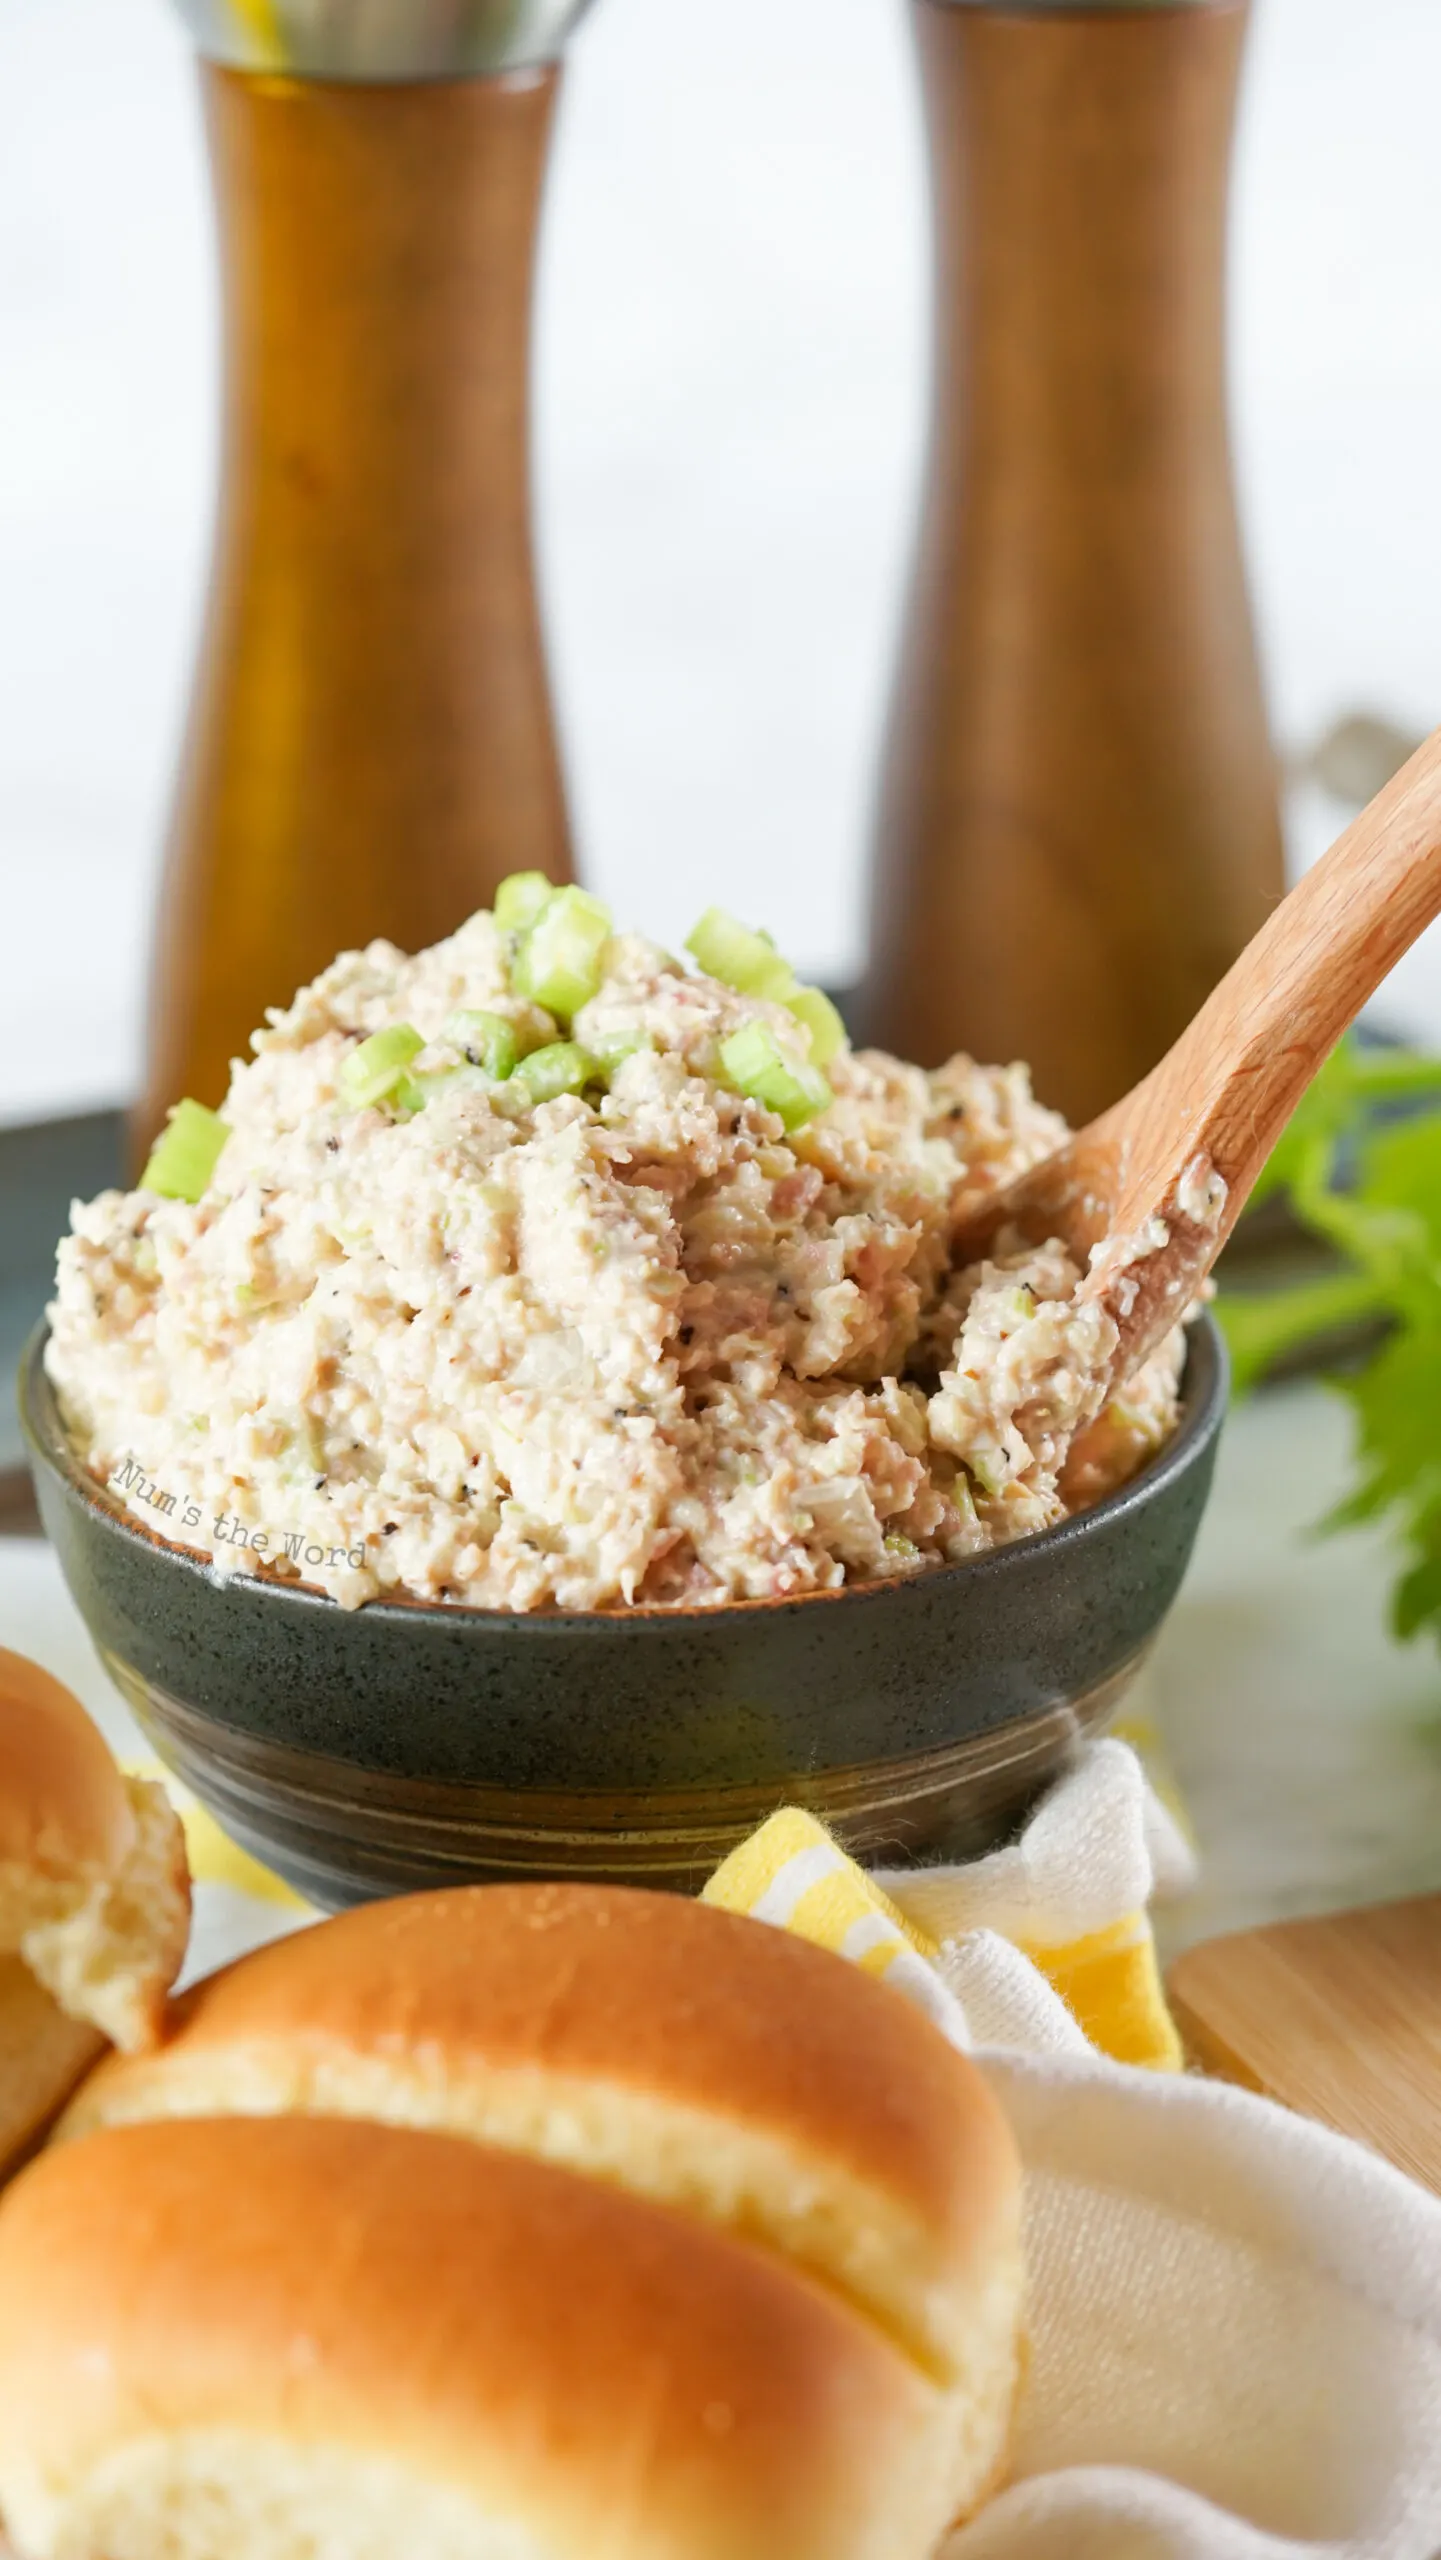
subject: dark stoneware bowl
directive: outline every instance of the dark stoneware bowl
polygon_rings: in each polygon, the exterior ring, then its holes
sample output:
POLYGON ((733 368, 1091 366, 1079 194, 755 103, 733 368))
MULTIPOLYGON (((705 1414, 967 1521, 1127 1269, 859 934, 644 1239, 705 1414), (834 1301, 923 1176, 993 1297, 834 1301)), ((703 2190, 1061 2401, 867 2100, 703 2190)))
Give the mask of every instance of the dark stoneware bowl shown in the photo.
POLYGON ((377 1602, 351 1613, 304 1586, 215 1577, 207 1559, 158 1537, 85 1473, 68 1445, 43 1368, 43 1332, 32 1339, 21 1373, 21 1407, 43 1518, 102 1659, 159 1753, 237 1838, 314 1900, 331 1908, 369 1896, 453 1881, 561 1875, 693 1888, 756 1821, 785 1800, 806 1803, 867 1859, 897 1863, 975 1852, 1006 1836, 1082 1733, 1102 1727, 1159 1628, 1183 1576, 1209 1489, 1226 1395, 1225 1353, 1207 1318, 1193 1330, 1180 1427, 1167 1448, 1120 1493, 1042 1535, 958 1565, 830 1594, 704 1610, 512 1615, 441 1604, 377 1602))

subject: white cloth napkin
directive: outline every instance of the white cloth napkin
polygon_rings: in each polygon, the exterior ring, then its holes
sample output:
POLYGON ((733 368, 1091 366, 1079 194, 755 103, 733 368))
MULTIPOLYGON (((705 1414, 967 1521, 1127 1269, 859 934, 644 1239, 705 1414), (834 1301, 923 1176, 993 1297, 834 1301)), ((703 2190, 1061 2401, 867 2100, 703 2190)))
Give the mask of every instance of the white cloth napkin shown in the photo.
MULTIPOLYGON (((1434 2560, 1441 2547, 1441 2204, 1361 2148, 1246 2092, 1191 2076, 1169 2077, 1110 2062, 1060 2039, 1025 2051, 984 2048, 976 2057, 1009 2116, 1026 2170, 1032 2363, 1023 2398, 1010 2487, 948 2545, 946 2560, 1283 2560, 1434 2560)), ((987 1973, 987 1948, 972 1947, 973 1976, 987 1973)))
MULTIPOLYGON (((1364 2149, 1257 2096, 1192 2074, 1169 2076, 1112 2062, 1092 2050, 1056 1993, 1009 1940, 985 1929, 946 1939, 935 1967, 957 2002, 956 2024, 1007 2112, 1026 2168, 1031 2359, 1008 2488, 947 2546, 946 2560, 1363 2560, 1434 2560, 1441 2551, 1441 2203, 1364 2149)), ((934 1924, 945 1882, 886 1879, 906 1916, 934 1924)))

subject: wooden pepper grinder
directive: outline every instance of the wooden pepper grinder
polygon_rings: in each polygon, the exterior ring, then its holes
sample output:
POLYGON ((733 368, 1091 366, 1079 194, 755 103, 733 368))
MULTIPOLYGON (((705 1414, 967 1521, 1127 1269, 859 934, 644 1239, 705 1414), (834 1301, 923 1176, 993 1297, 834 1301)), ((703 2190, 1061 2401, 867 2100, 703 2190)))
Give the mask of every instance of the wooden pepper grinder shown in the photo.
POLYGON ((536 867, 570 877, 569 839, 533 579, 528 491, 528 381, 533 250, 562 43, 584 0, 181 0, 198 42, 220 231, 225 323, 225 410, 221 494, 208 611, 168 849, 152 987, 147 1076, 133 1134, 141 1150, 179 1095, 216 1105, 250 1031, 340 949, 386 934, 413 949, 453 929, 511 869, 536 867))
POLYGON ((934 185, 936 365, 927 494, 884 773, 875 873, 871 971, 861 1002, 866 1035, 931 1063, 961 1045, 986 1058, 1029 1057, 1039 1092, 1079 1124, 1127 1090, 1164 1052, 1284 889, 1276 788, 1237 530, 1225 406, 1224 275, 1230 143, 1247 9, 1229 0, 1158 6, 1147 0, 1024 0, 1011 8, 959 0, 913 0, 934 185))

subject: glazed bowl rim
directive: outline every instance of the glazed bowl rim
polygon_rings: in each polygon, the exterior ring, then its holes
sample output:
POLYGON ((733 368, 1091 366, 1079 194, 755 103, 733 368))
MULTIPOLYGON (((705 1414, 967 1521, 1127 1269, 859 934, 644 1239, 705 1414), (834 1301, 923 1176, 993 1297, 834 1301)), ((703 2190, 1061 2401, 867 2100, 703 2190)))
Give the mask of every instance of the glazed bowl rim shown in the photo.
POLYGON ((186 1546, 137 1521, 84 1467, 68 1437, 44 1362, 49 1319, 41 1319, 24 1345, 17 1380, 18 1408, 33 1472, 44 1470, 79 1497, 101 1527, 220 1588, 239 1587, 269 1594, 278 1605, 394 1624, 444 1625, 528 1642, 586 1633, 603 1641, 689 1627, 845 1603, 855 1607, 893 1597, 1026 1574, 1029 1560, 1062 1557, 1149 1506, 1201 1457, 1221 1427, 1228 1404, 1229 1359, 1224 1336, 1208 1309, 1190 1323, 1178 1426, 1161 1449, 1116 1491, 1049 1528, 955 1562, 820 1590, 704 1605, 632 1604, 605 1610, 499 1610, 409 1596, 368 1600, 352 1613, 314 1585, 258 1573, 220 1577, 208 1552, 186 1546))

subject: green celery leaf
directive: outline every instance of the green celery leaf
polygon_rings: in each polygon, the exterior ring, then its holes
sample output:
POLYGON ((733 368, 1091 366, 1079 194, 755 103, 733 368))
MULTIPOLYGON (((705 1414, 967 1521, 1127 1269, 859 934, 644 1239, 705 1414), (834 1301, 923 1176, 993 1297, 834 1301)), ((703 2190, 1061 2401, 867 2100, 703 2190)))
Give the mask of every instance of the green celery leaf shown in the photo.
POLYGON ((1422 1231, 1433 1262, 1441 1262, 1441 1113, 1429 1113, 1378 1128, 1368 1136, 1362 1145, 1358 1192, 1367 1207, 1404 1212, 1422 1231))
POLYGON ((1386 1300, 1368 1274, 1348 1272, 1283 1289, 1257 1292, 1225 1291, 1216 1310, 1231 1356, 1234 1391, 1243 1395, 1283 1359, 1332 1334, 1385 1311, 1386 1300))
POLYGON ((1223 1291, 1218 1310, 1230 1343, 1238 1390, 1244 1391, 1280 1359, 1358 1320, 1380 1318, 1387 1327, 1384 1340, 1363 1365, 1331 1381, 1352 1409, 1355 1476, 1349 1493, 1316 1526, 1322 1535, 1382 1522, 1395 1534, 1407 1560, 1391 1597, 1391 1625, 1402 1640, 1428 1632, 1441 1643, 1441 1058, 1363 1047, 1348 1037, 1321 1070, 1274 1151, 1254 1197, 1284 1190, 1299 1222, 1340 1252, 1346 1269, 1275 1293, 1223 1291), (1437 1106, 1385 1117, 1385 1107, 1430 1101, 1437 1106))
POLYGON ((1441 1494, 1441 1331, 1409 1327, 1396 1330, 1359 1372, 1338 1382, 1355 1418, 1360 1484, 1350 1501, 1364 1503, 1363 1517, 1390 1506, 1416 1507, 1441 1494))
POLYGON ((1420 1557, 1399 1580, 1392 1594, 1391 1613, 1392 1630, 1402 1641, 1409 1641, 1427 1627, 1441 1622, 1441 1553, 1429 1553, 1420 1557))

